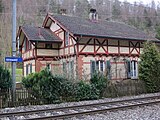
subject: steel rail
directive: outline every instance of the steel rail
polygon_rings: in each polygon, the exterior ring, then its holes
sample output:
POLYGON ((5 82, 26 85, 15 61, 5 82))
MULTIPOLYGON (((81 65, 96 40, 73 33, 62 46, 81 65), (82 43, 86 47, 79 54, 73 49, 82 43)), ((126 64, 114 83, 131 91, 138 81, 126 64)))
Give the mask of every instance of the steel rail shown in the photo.
POLYGON ((107 111, 119 110, 122 109, 131 108, 139 106, 143 106, 147 105, 152 104, 160 103, 160 99, 159 101, 155 101, 146 103, 135 104, 131 105, 127 105, 115 107, 107 108, 103 109, 99 109, 95 110, 85 111, 74 113, 68 113, 60 115, 54 115, 41 117, 33 118, 29 118, 23 120, 42 120, 55 119, 59 119, 73 117, 81 115, 87 115, 97 113, 103 113, 107 111))
MULTIPOLYGON (((10 116, 23 115, 38 113, 47 112, 60 110, 69 109, 77 108, 90 107, 103 105, 112 104, 125 102, 136 101, 142 100, 155 99, 160 98, 160 96, 151 96, 149 97, 134 98, 130 99, 122 100, 118 100, 107 102, 94 103, 90 104, 76 105, 64 107, 60 107, 45 109, 36 110, 22 111, 14 112, 4 113, 0 113, 0 117, 6 117, 10 116)), ((73 114, 78 114, 76 115, 81 114, 83 114, 81 113, 70 113, 71 115, 73 114)), ((95 111, 90 112, 88 113, 93 113, 97 111, 95 110, 95 111)), ((82 112, 85 114, 86 114, 89 112, 84 113, 86 112, 82 112)), ((30 119, 25 119, 28 120, 34 119, 32 118, 30 119)), ((40 118, 35 118, 38 119, 42 119, 40 118)), ((153 103, 148 103, 151 104, 153 103)), ((100 109, 99 111, 101 111, 100 109)), ((54 117, 56 117, 55 115, 54 117)), ((58 115, 57 116, 58 118, 58 115)))

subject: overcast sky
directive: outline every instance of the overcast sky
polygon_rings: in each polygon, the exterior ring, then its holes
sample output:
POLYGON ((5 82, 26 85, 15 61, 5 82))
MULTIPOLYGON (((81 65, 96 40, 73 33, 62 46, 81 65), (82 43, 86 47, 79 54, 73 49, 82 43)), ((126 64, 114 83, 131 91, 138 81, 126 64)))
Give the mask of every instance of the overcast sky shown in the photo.
MULTIPOLYGON (((131 3, 134 3, 134 1, 138 2, 142 1, 140 2, 143 2, 143 4, 148 4, 152 2, 152 0, 119 0, 122 1, 127 1, 131 3)), ((156 4, 157 3, 160 2, 160 0, 154 0, 156 4)))

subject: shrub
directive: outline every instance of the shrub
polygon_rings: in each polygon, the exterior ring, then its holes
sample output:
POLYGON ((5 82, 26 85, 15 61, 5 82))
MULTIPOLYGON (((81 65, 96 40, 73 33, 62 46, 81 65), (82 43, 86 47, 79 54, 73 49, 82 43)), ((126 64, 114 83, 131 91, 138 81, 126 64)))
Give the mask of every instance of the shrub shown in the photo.
POLYGON ((74 88, 71 82, 70 82, 66 79, 60 76, 55 75, 54 77, 51 72, 47 69, 43 70, 41 72, 28 75, 27 77, 22 80, 23 85, 27 88, 31 88, 35 97, 44 99, 48 101, 59 101, 65 99, 65 98, 70 96, 74 94, 73 89, 74 88))
POLYGON ((103 88, 105 85, 106 81, 105 81, 106 79, 99 77, 92 81, 93 82, 92 84, 82 81, 75 83, 72 82, 61 76, 56 75, 52 75, 52 73, 47 69, 45 69, 38 73, 31 74, 22 80, 23 85, 27 88, 31 88, 33 92, 33 94, 36 98, 40 98, 45 100, 53 102, 72 101, 89 100, 96 99, 100 98, 100 95, 103 90, 103 88))
POLYGON ((6 89, 11 88, 11 76, 9 70, 8 70, 1 65, 0 66, 0 89, 6 89))
POLYGON ((144 81, 145 83, 146 88, 147 92, 156 92, 160 91, 160 85, 159 87, 160 81, 160 55, 155 45, 155 44, 148 42, 144 44, 144 47, 143 52, 140 57, 141 61, 139 65, 139 79, 144 81))
POLYGON ((99 97, 101 98, 102 97, 106 87, 107 87, 107 83, 108 83, 107 77, 106 77, 102 74, 98 73, 100 72, 95 72, 95 73, 91 79, 90 81, 93 86, 95 86, 96 89, 100 92, 99 97))
POLYGON ((87 83, 83 82, 85 81, 81 81, 77 83, 76 88, 76 100, 78 101, 85 100, 89 100, 98 99, 99 97, 99 92, 95 87, 94 85, 87 83))

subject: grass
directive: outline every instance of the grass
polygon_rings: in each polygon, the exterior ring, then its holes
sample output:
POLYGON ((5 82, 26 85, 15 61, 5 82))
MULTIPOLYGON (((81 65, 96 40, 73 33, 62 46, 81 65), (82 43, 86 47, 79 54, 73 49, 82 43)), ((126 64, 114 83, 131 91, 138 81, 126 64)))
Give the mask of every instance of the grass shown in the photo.
POLYGON ((22 74, 22 69, 18 69, 17 67, 16 72, 16 82, 21 82, 22 80, 23 75, 22 74))
MULTIPOLYGON (((22 80, 23 74, 22 73, 22 69, 18 68, 16 70, 16 82, 21 82, 22 80)), ((11 69, 8 70, 11 72, 11 69)))

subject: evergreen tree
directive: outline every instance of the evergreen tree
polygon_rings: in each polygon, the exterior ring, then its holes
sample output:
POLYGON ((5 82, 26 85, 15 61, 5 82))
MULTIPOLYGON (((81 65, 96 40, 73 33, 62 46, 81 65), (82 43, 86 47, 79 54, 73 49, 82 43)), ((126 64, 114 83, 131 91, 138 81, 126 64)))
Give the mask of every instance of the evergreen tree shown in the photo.
POLYGON ((149 14, 147 10, 148 9, 144 9, 144 25, 146 28, 150 28, 152 26, 152 22, 149 16, 149 14))
POLYGON ((75 4, 75 12, 76 16, 83 17, 84 18, 88 18, 89 12, 89 11, 91 7, 88 1, 86 0, 77 0, 75 4))
POLYGON ((115 0, 115 1, 112 7, 112 15, 114 19, 118 19, 120 17, 121 13, 121 9, 120 2, 117 0, 115 0))
POLYGON ((160 81, 160 55, 157 48, 156 48, 155 44, 148 42, 144 44, 144 47, 143 52, 140 57, 141 61, 139 67, 139 79, 144 81, 145 83, 147 92, 156 92, 160 91, 160 85, 159 87, 160 81))
POLYGON ((0 89, 7 89, 11 87, 11 76, 9 71, 0 64, 0 89))

